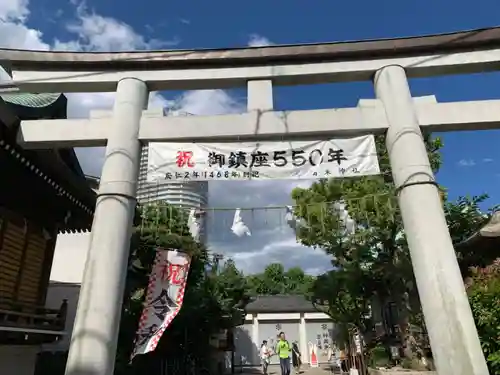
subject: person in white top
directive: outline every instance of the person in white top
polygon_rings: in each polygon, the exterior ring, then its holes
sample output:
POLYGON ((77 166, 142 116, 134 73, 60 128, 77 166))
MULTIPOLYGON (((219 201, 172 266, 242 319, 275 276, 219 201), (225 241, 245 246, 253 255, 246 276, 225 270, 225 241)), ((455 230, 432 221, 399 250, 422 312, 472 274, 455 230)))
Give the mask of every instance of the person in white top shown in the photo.
POLYGON ((260 350, 260 355, 262 363, 263 374, 266 375, 268 374, 267 371, 270 360, 271 353, 270 350, 267 345, 267 341, 265 339, 262 343, 260 350))

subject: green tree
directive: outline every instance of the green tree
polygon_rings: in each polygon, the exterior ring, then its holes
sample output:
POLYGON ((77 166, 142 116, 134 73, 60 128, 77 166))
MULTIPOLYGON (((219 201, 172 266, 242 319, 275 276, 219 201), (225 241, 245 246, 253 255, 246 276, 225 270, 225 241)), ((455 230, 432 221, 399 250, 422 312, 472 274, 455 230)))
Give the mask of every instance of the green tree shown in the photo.
POLYGON ((500 272, 500 257, 491 265, 483 268, 475 267, 471 270, 472 275, 467 281, 466 285, 470 303, 474 316, 477 329, 489 368, 491 374, 500 374, 500 272))
POLYGON ((252 295, 266 295, 293 294, 306 295, 309 293, 314 277, 305 274, 303 270, 299 267, 293 267, 286 271, 281 263, 270 263, 262 273, 248 276, 247 281, 252 295))
POLYGON ((305 274, 304 270, 298 266, 290 268, 285 272, 285 276, 286 290, 285 294, 297 294, 307 296, 310 294, 311 290, 315 277, 305 274))
POLYGON ((210 352, 209 340, 211 335, 230 325, 232 320, 228 315, 232 313, 235 305, 243 297, 242 283, 229 288, 229 283, 234 282, 236 276, 230 262, 226 262, 221 273, 207 275, 207 270, 214 267, 205 247, 194 241, 188 230, 185 212, 162 202, 143 207, 131 241, 131 249, 120 329, 116 373, 141 373, 150 371, 152 365, 159 360, 167 358, 173 361, 181 361, 187 355, 209 362, 207 356, 210 352), (155 352, 150 354, 137 356, 131 366, 128 364, 143 304, 145 292, 157 248, 170 249, 179 249, 186 252, 192 257, 183 304, 179 313, 165 332, 155 352))
POLYGON ((268 295, 272 295, 283 294, 285 290, 285 271, 283 265, 277 263, 273 263, 268 265, 265 269, 263 273, 256 275, 251 278, 252 286, 255 285, 255 294, 268 295))
MULTIPOLYGON (((335 319, 348 324, 368 336, 371 326, 367 319, 369 306, 395 304, 398 312, 394 324, 398 325, 399 339, 408 358, 416 351, 422 353, 421 344, 412 336, 412 325, 424 329, 421 311, 400 212, 396 200, 396 194, 383 137, 376 137, 381 175, 370 177, 320 180, 307 189, 297 188, 291 193, 296 204, 295 213, 302 224, 298 229, 298 239, 304 245, 321 249, 332 256, 334 270, 318 278, 314 286, 315 300, 321 301, 327 313, 335 319)), ((473 234, 484 222, 485 218, 476 207, 485 197, 461 198, 458 202, 445 205, 452 235, 457 239, 473 234), (464 210, 465 206, 474 209, 470 211, 464 210)), ((436 173, 441 164, 440 150, 442 143, 440 139, 426 136, 425 140, 432 168, 436 173)), ((445 190, 441 195, 446 199, 445 190)))
MULTIPOLYGON (((195 300, 203 309, 210 305, 203 294, 204 267, 208 261, 206 249, 191 238, 186 222, 186 214, 172 206, 160 203, 143 206, 131 239, 131 246, 120 328, 117 359, 116 373, 122 373, 126 370, 130 370, 128 365, 140 316, 142 311, 145 293, 157 248, 170 249, 177 249, 187 252, 192 258, 183 305, 179 314, 165 333, 157 349, 159 352, 170 341, 184 342, 186 320, 199 318, 193 316, 192 306, 195 300)), ((153 358, 154 354, 136 357, 134 362, 142 364, 153 358)))
POLYGON ((220 268, 216 263, 209 276, 213 295, 218 302, 222 310, 222 314, 225 316, 237 316, 249 299, 249 288, 245 276, 236 266, 232 259, 228 259, 220 268))

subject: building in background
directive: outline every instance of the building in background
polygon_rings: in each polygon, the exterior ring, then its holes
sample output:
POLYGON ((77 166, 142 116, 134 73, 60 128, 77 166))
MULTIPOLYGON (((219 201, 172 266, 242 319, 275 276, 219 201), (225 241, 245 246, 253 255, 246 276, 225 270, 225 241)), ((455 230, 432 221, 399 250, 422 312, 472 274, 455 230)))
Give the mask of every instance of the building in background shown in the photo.
MULTIPOLYGON (((147 182, 148 154, 148 145, 144 145, 142 148, 137 196, 138 202, 142 204, 160 201, 165 201, 171 204, 188 210, 193 209, 202 210, 206 208, 208 203, 208 181, 190 181, 174 182, 170 181, 152 182, 147 182)), ((206 216, 205 216, 201 223, 200 238, 200 242, 206 242, 206 216)), ((189 116, 189 113, 178 111, 170 110, 166 112, 166 116, 189 116)))
MULTIPOLYGON (((326 314, 317 311, 312 304, 302 296, 294 295, 276 295, 274 296, 260 296, 246 306, 246 315, 244 324, 234 329, 234 345, 235 349, 234 362, 235 367, 256 367, 261 363, 259 352, 262 341, 267 339, 269 347, 273 348, 277 342, 277 335, 282 331, 286 334, 286 338, 291 344, 296 341, 302 356, 302 362, 306 364, 310 363, 310 344, 316 345, 318 353, 316 353, 319 364, 328 362, 328 353, 336 335, 336 326, 326 314)), ((271 356, 271 365, 279 364, 277 356, 271 356)))

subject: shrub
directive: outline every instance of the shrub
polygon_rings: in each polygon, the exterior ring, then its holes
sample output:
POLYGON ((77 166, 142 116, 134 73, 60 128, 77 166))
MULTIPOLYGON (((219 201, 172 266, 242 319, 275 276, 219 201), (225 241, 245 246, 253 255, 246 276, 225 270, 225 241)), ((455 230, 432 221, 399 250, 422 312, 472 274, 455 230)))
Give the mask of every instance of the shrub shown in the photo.
POLYGON ((466 285, 469 300, 482 346, 488 365, 491 374, 500 374, 500 257, 492 265, 482 268, 473 268, 471 277, 467 280, 466 285))

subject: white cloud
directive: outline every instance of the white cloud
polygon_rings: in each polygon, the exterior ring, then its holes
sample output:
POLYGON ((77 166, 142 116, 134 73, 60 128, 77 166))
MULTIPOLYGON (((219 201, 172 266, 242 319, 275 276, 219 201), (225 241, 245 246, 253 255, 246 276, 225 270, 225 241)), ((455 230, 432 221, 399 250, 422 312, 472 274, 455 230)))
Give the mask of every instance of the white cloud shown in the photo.
POLYGON ((260 47, 273 45, 274 43, 267 38, 258 34, 251 34, 249 37, 248 46, 253 47, 260 47))
POLYGON ((208 227, 209 249, 215 252, 222 253, 233 258, 240 269, 247 273, 260 272, 268 263, 277 262, 283 264, 286 268, 300 265, 307 273, 316 274, 331 268, 330 257, 319 250, 314 250, 301 245, 297 241, 293 230, 289 228, 286 219, 286 206, 292 204, 291 191, 296 187, 309 187, 312 181, 274 180, 250 181, 215 181, 210 184, 209 198, 210 206, 217 209, 208 212, 208 227), (230 229, 233 220, 234 210, 226 210, 226 208, 237 208, 243 208, 242 215, 243 220, 252 232, 252 237, 237 238, 230 229))
POLYGON ((0 46, 7 48, 18 48, 38 50, 48 50, 50 46, 41 40, 42 36, 41 31, 32 29, 26 26, 24 23, 29 15, 28 0, 4 0, 0 2, 0 46))
POLYGON ((483 161, 481 162, 485 163, 489 163, 495 161, 491 158, 485 158, 481 160, 483 161))
POLYGON ((245 253, 239 252, 232 255, 238 267, 249 273, 255 273, 260 272, 270 263, 280 263, 286 268, 300 266, 306 273, 313 274, 322 273, 332 268, 329 257, 322 251, 305 247, 297 243, 294 237, 290 237, 289 233, 283 237, 283 239, 272 242, 259 249, 255 249, 254 251, 245 253))
POLYGON ((180 42, 178 38, 167 40, 151 39, 147 40, 142 36, 136 33, 130 25, 110 17, 104 17, 88 10, 84 3, 77 6, 76 19, 67 24, 67 30, 71 33, 76 36, 76 40, 71 40, 66 42, 56 41, 53 49, 64 50, 106 51, 123 51, 130 50, 159 49, 176 45, 180 42))
POLYGON ((463 159, 459 161, 458 164, 461 167, 471 167, 476 165, 476 162, 474 160, 470 159, 463 159))
MULTIPOLYGON (((67 40, 46 41, 42 31, 29 27, 26 21, 30 16, 28 0, 2 0, 0 4, 0 47, 39 50, 111 51, 159 48, 173 45, 179 41, 174 37, 170 40, 148 39, 138 34, 132 26, 110 17, 105 17, 90 11, 83 5, 76 5, 74 17, 67 25, 67 30, 74 38, 67 40)), ((230 223, 224 232, 218 230, 223 226, 221 222, 209 229, 211 250, 224 253, 235 258, 236 263, 247 272, 258 272, 269 262, 281 262, 287 267, 301 265, 305 270, 316 273, 329 267, 328 257, 321 252, 305 248, 297 244, 293 233, 281 219, 275 218, 273 224, 275 230, 268 230, 269 223, 244 218, 252 231, 252 236, 240 240, 230 233, 230 223)), ((233 182, 217 182, 210 185, 210 207, 265 207, 271 205, 287 205, 291 203, 290 192, 297 185, 308 186, 310 182, 276 181, 262 181, 258 182, 236 182, 237 186, 229 185, 233 182)), ((236 113, 245 111, 245 104, 221 90, 188 91, 175 100, 168 100, 157 92, 150 95, 150 107, 159 107, 172 106, 179 110, 198 115, 211 115, 227 113, 236 113)), ((89 240, 84 236, 76 238, 72 235, 64 235, 58 240, 56 260, 54 266, 53 277, 62 281, 70 281, 79 282, 89 240), (78 262, 70 262, 77 254, 80 258, 78 262), (74 264, 79 269, 73 270, 67 264, 74 264)), ((86 118, 92 109, 109 109, 113 106, 114 93, 68 93, 68 118, 86 118)), ((82 168, 87 174, 100 175, 105 149, 76 149, 82 168)), ((273 44, 266 38, 255 34, 250 36, 249 45, 258 46, 273 44)), ((228 222, 233 222, 231 216, 228 222)), ((235 214, 229 211, 229 215, 235 214)))
POLYGON ((215 115, 227 113, 240 113, 245 111, 245 106, 222 90, 200 90, 196 91, 189 91, 184 94, 171 105, 180 110, 191 114, 200 115, 215 115))
POLYGON ((28 0, 3 0, 0 4, 0 19, 4 22, 15 22, 19 21, 20 22, 25 21, 29 14, 28 5, 28 0))

